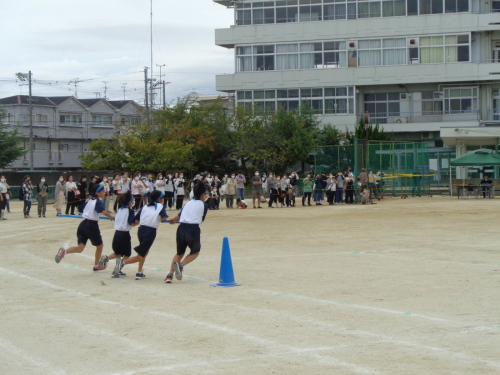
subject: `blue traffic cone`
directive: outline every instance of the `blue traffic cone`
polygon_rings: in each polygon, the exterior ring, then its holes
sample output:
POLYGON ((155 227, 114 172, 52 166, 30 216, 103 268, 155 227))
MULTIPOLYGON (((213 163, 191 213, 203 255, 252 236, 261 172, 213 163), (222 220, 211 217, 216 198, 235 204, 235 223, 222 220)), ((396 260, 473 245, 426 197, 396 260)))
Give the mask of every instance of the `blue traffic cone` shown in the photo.
POLYGON ((229 241, 228 237, 224 237, 223 240, 221 260, 220 268, 219 283, 211 285, 214 286, 224 286, 222 287, 240 286, 235 281, 230 250, 229 241))

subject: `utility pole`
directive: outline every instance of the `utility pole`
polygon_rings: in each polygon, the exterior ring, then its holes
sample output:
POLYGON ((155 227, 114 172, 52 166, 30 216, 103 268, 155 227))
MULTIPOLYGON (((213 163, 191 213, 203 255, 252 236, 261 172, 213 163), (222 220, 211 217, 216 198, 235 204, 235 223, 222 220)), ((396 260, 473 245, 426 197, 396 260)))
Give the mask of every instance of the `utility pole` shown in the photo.
POLYGON ((162 91, 163 97, 162 95, 163 100, 163 104, 162 107, 164 111, 166 108, 165 90, 165 86, 166 84, 164 80, 162 82, 162 89, 163 93, 162 91))
POLYGON ((29 108, 29 125, 30 129, 29 136, 29 140, 30 162, 30 170, 34 169, 33 146, 33 119, 32 96, 32 78, 31 80, 32 74, 30 70, 28 74, 24 73, 17 73, 16 75, 20 81, 24 81, 28 80, 29 90, 29 96, 28 100, 29 108))
POLYGON ((123 83, 125 84, 122 84, 121 88, 123 89, 123 93, 124 97, 123 100, 126 100, 126 87, 127 83, 123 83))
POLYGON ((110 83, 107 81, 103 81, 104 85, 104 99, 107 99, 107 83, 110 83))
POLYGON ((154 107, 153 85, 153 0, 150 0, 150 58, 151 70, 150 91, 150 95, 151 109, 155 108, 154 107))
POLYGON ((148 77, 147 70, 148 72, 148 67, 146 67, 144 68, 145 80, 145 103, 146 113, 147 123, 150 124, 150 111, 148 101, 148 77))
MULTIPOLYGON (((166 66, 166 64, 156 64, 157 68, 158 66, 160 70, 159 79, 159 84, 162 84, 163 86, 163 109, 165 109, 165 104, 164 91, 165 93, 164 86, 164 81, 162 81, 162 72, 161 74, 162 67, 166 66)), ((160 102, 162 102, 161 98, 160 96, 160 102)), ((161 94, 160 95, 161 97, 161 94)))
POLYGON ((69 85, 73 83, 75 87, 75 97, 78 98, 78 94, 77 91, 78 85, 81 81, 80 82, 79 78, 75 78, 77 79, 71 80, 72 81, 68 82, 68 86, 69 85))

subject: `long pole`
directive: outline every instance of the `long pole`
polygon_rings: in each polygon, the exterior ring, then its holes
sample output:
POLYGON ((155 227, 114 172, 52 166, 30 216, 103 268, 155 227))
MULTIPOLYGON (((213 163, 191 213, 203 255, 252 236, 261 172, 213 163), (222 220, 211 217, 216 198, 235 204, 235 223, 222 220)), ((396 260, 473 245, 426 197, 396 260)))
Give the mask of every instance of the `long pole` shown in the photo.
POLYGON ((165 110, 166 106, 165 91, 165 84, 166 84, 164 80, 162 82, 163 99, 163 110, 165 110))
POLYGON ((32 75, 30 70, 28 74, 29 90, 29 97, 28 101, 29 105, 29 116, 30 134, 29 138, 30 158, 30 170, 34 169, 33 145, 33 120, 32 115, 33 117, 32 98, 32 82, 31 77, 32 75))
POLYGON ((148 77, 147 72, 148 68, 146 66, 144 69, 145 79, 144 77, 145 85, 145 103, 146 113, 147 123, 150 124, 150 113, 148 101, 148 77))
POLYGON ((154 106, 153 85, 153 7, 152 0, 150 0, 150 54, 151 72, 150 77, 151 75, 150 88, 150 96, 151 108, 152 110, 154 106))

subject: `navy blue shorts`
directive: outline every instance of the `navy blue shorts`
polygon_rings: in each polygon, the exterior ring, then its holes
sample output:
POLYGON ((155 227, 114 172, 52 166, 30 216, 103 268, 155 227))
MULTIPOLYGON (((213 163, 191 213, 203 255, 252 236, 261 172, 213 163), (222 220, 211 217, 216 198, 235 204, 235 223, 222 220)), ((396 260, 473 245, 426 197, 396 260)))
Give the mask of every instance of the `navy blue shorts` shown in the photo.
POLYGON ((113 252, 118 255, 126 257, 130 257, 132 248, 131 247, 131 237, 129 231, 120 231, 116 230, 113 238, 112 245, 113 252))
POLYGON ((201 232, 200 228, 198 224, 191 224, 181 223, 178 228, 176 233, 177 251, 177 255, 184 255, 188 246, 190 249, 190 253, 192 254, 200 252, 201 248, 201 232))
POLYGON ((90 239, 92 245, 97 247, 103 244, 102 238, 100 232, 99 226, 97 221, 85 219, 79 225, 77 230, 77 234, 78 244, 86 245, 88 240, 90 239))
POLYGON ((140 226, 138 232, 139 245, 133 249, 141 256, 146 257, 156 237, 156 232, 157 232, 156 228, 145 226, 140 226))

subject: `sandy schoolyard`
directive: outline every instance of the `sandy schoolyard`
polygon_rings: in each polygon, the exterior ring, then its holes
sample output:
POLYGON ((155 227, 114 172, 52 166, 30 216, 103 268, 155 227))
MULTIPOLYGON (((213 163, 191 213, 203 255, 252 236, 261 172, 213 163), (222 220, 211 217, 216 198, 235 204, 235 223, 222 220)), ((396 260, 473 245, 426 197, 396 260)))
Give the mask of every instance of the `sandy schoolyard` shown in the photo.
MULTIPOLYGON (((146 279, 134 281, 136 266, 127 266, 122 270, 130 276, 118 279, 111 279, 113 263, 104 271, 92 272, 94 248, 89 247, 80 255, 67 255, 59 265, 53 261, 58 247, 76 245, 77 219, 56 217, 51 207, 45 219, 37 217, 35 205, 32 219, 23 219, 20 202, 13 201, 13 210, 0 225, 1 281, 0 374, 134 375, 139 374, 391 374, 397 375, 458 374, 500 374, 500 234, 499 225, 500 199, 478 199, 460 200, 448 197, 387 199, 370 206, 334 206, 210 211, 202 229, 202 252, 199 258, 185 269, 184 280, 165 285, 164 279, 175 251, 175 225, 163 224, 145 265, 146 279), (211 287, 218 279, 222 239, 229 237, 236 280, 241 286, 231 288, 211 287)), ((105 244, 105 253, 111 253, 113 222, 101 220, 100 225, 105 244)), ((137 244, 136 227, 132 230, 133 244, 137 244)))

